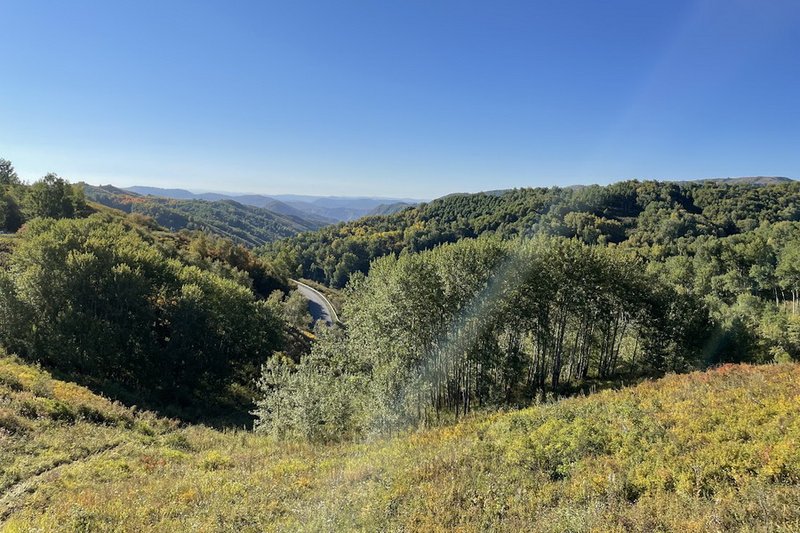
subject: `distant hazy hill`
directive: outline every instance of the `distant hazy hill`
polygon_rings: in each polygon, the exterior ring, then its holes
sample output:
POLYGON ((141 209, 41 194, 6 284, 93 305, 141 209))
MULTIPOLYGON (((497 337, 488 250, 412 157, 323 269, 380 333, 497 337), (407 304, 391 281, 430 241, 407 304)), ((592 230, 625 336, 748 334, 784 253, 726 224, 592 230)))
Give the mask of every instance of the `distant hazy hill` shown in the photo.
MULTIPOLYGON (((147 196, 111 186, 94 186, 83 184, 87 198, 101 204, 131 213, 138 213, 149 216, 166 228, 174 231, 182 229, 201 229, 252 246, 259 246, 277 239, 294 235, 300 232, 318 229, 327 223, 290 213, 281 213, 264 208, 247 205, 231 200, 178 199, 155 196, 147 196)), ((168 190, 157 190, 166 191, 174 195, 193 194, 178 189, 168 190)), ((151 188, 139 188, 143 190, 154 190, 151 188)))
POLYGON ((398 212, 410 207, 412 207, 417 204, 413 204, 404 202, 395 202, 397 203, 386 204, 382 204, 371 210, 367 215, 390 215, 398 212))
POLYGON ((758 177, 725 178, 716 180, 714 180, 721 183, 734 182, 745 183, 755 185, 768 185, 791 182, 796 180, 786 177, 778 177, 776 176, 772 177, 760 176, 758 177))
POLYGON ((165 189, 154 187, 138 186, 127 188, 119 188, 108 185, 106 186, 101 186, 101 188, 108 190, 112 189, 117 192, 122 194, 129 192, 144 196, 152 195, 175 199, 197 199, 195 194, 183 189, 165 189))
POLYGON ((274 198, 261 195, 231 195, 220 193, 195 193, 182 189, 163 189, 155 187, 133 186, 122 190, 138 194, 185 200, 199 200, 216 201, 231 200, 247 206, 264 208, 276 213, 304 219, 314 224, 321 225, 332 224, 340 219, 319 215, 310 211, 303 211, 274 198))
MULTIPOLYGON (((771 185, 796 181, 790 178, 778 176, 754 176, 750 177, 739 177, 717 178, 712 178, 696 180, 692 180, 695 182, 705 182, 722 183, 750 185, 771 185)), ((683 184, 692 183, 692 181, 676 181, 675 183, 683 184)))
POLYGON ((408 205, 416 205, 419 201, 411 199, 368 197, 325 197, 302 195, 277 195, 269 196, 253 194, 243 195, 220 193, 195 193, 182 189, 163 189, 155 187, 133 186, 123 190, 143 195, 150 195, 183 200, 232 200, 242 204, 267 209, 276 213, 303 218, 311 222, 323 225, 343 221, 353 220, 372 213, 374 209, 384 205, 400 203, 408 205))

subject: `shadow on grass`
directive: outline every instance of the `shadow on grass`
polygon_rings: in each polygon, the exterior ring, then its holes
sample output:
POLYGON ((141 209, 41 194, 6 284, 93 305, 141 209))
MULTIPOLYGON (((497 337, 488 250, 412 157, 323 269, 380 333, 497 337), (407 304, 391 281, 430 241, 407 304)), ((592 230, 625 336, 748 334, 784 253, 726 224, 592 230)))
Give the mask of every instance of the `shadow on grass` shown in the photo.
POLYGON ((43 365, 43 369, 47 371, 56 379, 75 383, 107 398, 137 409, 150 411, 159 416, 177 420, 182 423, 191 424, 200 424, 217 429, 252 429, 254 417, 250 412, 255 408, 255 391, 240 384, 231 384, 218 391, 199 391, 179 398, 175 397, 167 399, 156 390, 150 392, 133 390, 115 381, 100 379, 43 365))

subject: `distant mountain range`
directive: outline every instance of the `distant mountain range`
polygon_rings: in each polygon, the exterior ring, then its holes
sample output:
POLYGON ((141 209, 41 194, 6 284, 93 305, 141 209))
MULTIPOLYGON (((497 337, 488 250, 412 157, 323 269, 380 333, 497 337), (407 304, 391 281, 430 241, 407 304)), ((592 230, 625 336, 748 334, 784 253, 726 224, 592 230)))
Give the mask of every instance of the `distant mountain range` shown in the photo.
POLYGON ((272 241, 302 232, 315 230, 331 223, 329 220, 322 220, 301 213, 297 215, 291 207, 287 206, 284 213, 264 207, 258 207, 227 199, 168 198, 163 196, 145 195, 111 186, 94 186, 83 184, 85 194, 88 199, 103 205, 130 213, 137 213, 151 217, 160 225, 172 231, 178 231, 184 229, 205 231, 225 237, 249 246, 260 246, 272 241))
MULTIPOLYGON (((796 181, 791 178, 779 176, 753 176, 749 177, 739 177, 717 178, 713 178, 694 180, 693 181, 699 182, 732 183, 738 183, 754 185, 769 185, 796 181)), ((691 183, 692 181, 676 181, 675 183, 691 183)))
MULTIPOLYGON (((174 231, 185 229, 200 229, 226 237, 250 246, 258 246, 303 232, 314 231, 326 226, 374 215, 390 215, 418 205, 423 202, 414 199, 369 197, 337 197, 333 196, 236 194, 216 192, 195 193, 188 190, 138 186, 123 189, 110 186, 94 186, 83 184, 87 198, 98 203, 131 213, 139 213, 152 217, 161 226, 174 231)), ((754 176, 733 178, 717 178, 672 182, 680 185, 701 182, 735 183, 762 186, 795 181, 786 177, 754 176)), ((500 196, 509 191, 493 190, 481 194, 485 196, 500 196)), ((469 197, 470 193, 455 193, 442 198, 469 197)), ((566 189, 581 189, 586 186, 573 186, 566 189)))
POLYGON ((82 184, 87 198, 100 204, 130 213, 137 213, 152 217, 159 225, 173 231, 198 229, 226 237, 249 246, 260 246, 275 240, 295 235, 302 232, 317 230, 325 226, 366 216, 391 214, 416 204, 414 200, 362 197, 355 198, 282 195, 271 197, 260 195, 235 195, 215 192, 197 193, 182 189, 166 189, 140 186, 123 189, 109 185, 97 186, 82 184))
POLYGON ((254 194, 241 194, 209 192, 205 193, 196 193, 183 189, 169 189, 141 186, 134 186, 123 189, 144 196, 154 196, 182 200, 206 200, 210 201, 231 200, 244 205, 268 209, 273 212, 285 215, 300 217, 314 223, 323 225, 352 220, 368 215, 379 214, 390 214, 407 207, 419 204, 420 200, 404 198, 313 196, 305 195, 275 195, 269 196, 254 194))

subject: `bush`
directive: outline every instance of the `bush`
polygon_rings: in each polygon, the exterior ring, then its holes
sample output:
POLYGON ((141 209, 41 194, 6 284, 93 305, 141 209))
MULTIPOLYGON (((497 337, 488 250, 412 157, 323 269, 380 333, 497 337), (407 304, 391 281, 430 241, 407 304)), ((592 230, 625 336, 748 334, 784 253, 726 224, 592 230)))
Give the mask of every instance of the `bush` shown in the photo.
POLYGON ((4 407, 0 407, 0 432, 4 431, 11 434, 17 434, 24 433, 32 429, 32 425, 27 421, 17 415, 13 410, 4 407))
POLYGON ((281 343, 281 320, 247 288, 236 282, 167 256, 141 233, 97 214, 81 220, 36 219, 28 224, 10 261, 10 273, 0 273, 0 338, 10 349, 62 371, 90 375, 95 379, 115 381, 158 398, 185 401, 201 390, 219 389, 229 379, 252 380, 256 369, 281 343))

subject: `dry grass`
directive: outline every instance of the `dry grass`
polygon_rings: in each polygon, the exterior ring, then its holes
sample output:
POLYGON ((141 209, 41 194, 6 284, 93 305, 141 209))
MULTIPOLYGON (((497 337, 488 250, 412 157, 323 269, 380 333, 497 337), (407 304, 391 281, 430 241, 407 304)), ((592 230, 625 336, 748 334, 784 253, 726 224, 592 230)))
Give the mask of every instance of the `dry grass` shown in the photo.
POLYGON ((277 442, 248 432, 221 432, 198 426, 181 427, 109 402, 82 388, 50 379, 46 373, 5 357, 0 362, 0 490, 7 493, 32 479, 28 491, 14 496, 4 531, 136 531, 437 530, 638 531, 795 531, 800 525, 800 365, 728 366, 710 372, 676 376, 616 392, 610 391, 515 412, 481 416, 449 427, 409 433, 371 442, 315 447, 302 443, 277 442))

